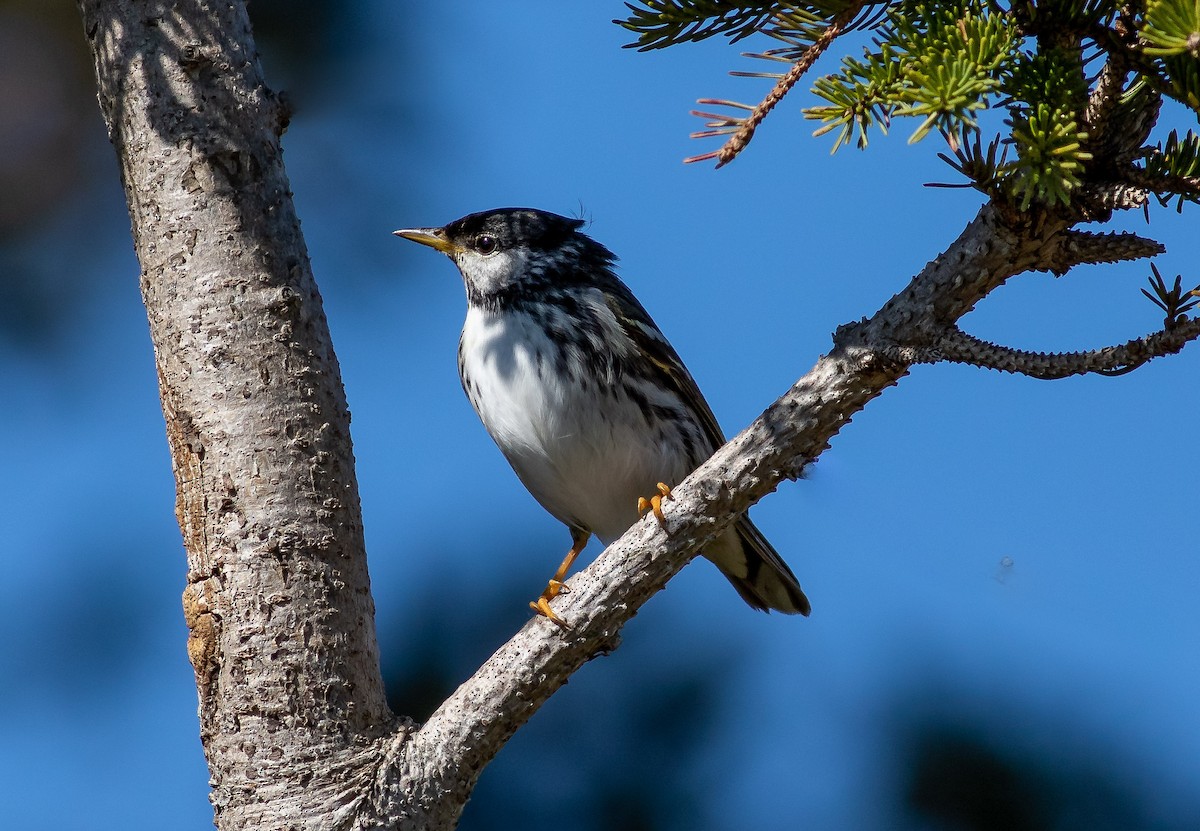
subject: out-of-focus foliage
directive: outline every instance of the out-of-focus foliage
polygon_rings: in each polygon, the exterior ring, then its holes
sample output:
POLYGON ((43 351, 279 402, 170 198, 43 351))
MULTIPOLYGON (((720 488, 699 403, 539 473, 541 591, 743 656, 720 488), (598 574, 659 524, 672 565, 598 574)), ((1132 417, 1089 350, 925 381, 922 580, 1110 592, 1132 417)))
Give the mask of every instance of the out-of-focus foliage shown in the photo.
POLYGON ((1081 725, 1078 714, 1063 706, 1037 707, 1018 700, 999 702, 961 685, 963 679, 935 667, 932 674, 889 692, 886 763, 890 767, 895 811, 887 827, 897 829, 955 829, 959 831, 1055 831, 1062 828, 1095 831, 1180 831, 1196 827, 1187 818, 1197 807, 1195 799, 1189 796, 1177 812, 1164 813, 1153 808, 1153 794, 1129 772, 1137 766, 1081 725))
MULTIPOLYGON (((570 805, 570 827, 579 831, 698 831, 719 827, 709 814, 714 803, 703 789, 700 767, 714 763, 705 750, 713 743, 709 726, 718 723, 718 706, 728 695, 726 680, 731 678, 729 656, 720 654, 721 645, 710 641, 682 646, 669 638, 647 638, 623 645, 603 672, 585 669, 520 731, 483 776, 464 814, 461 827, 470 831, 555 826, 565 805, 570 805)), ((527 619, 527 610, 520 600, 529 589, 513 579, 491 584, 490 593, 458 607, 454 616, 446 616, 443 596, 433 589, 424 596, 426 603, 410 611, 409 620, 394 633, 382 633, 384 680, 392 710, 423 720, 527 619), (387 647, 415 631, 422 636, 394 650, 387 647)), ((496 556, 516 560, 529 554, 526 550, 498 551, 496 556)))
MULTIPOLYGON (((58 334, 97 288, 81 264, 94 254, 97 213, 124 213, 115 162, 96 104, 93 71, 75 2, 71 0, 0 0, 0 311, 0 342, 24 348, 33 356, 51 354, 58 334)), ((257 36, 270 62, 269 80, 286 91, 294 81, 301 92, 288 95, 301 112, 321 106, 323 81, 334 77, 329 68, 351 44, 346 35, 354 30, 353 8, 330 0, 255 0, 248 8, 257 36)))

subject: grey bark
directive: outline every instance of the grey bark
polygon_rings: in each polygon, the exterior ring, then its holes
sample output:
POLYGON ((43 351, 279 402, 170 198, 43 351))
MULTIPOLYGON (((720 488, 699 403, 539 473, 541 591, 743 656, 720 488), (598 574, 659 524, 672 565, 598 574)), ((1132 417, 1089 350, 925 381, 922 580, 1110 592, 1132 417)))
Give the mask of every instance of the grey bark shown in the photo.
POLYGON ((583 663, 616 647, 622 625, 689 560, 691 553, 784 479, 797 476, 851 417, 907 371, 897 354, 932 349, 958 319, 1005 280, 1028 269, 1051 269, 1079 255, 1070 216, 1014 215, 986 205, 952 245, 871 319, 839 328, 833 349, 768 410, 673 492, 666 529, 644 519, 574 579, 555 608, 573 625, 567 634, 543 619, 532 619, 419 728, 388 711, 382 690, 346 404, 336 360, 284 173, 279 140, 287 116, 262 79, 243 3, 196 0, 78 0, 95 58, 101 106, 121 163, 178 490, 177 511, 189 563, 184 605, 217 826, 223 829, 453 829, 481 771, 508 739, 583 663))
POLYGON ((187 647, 197 677, 201 734, 213 781, 212 799, 221 828, 286 828, 315 804, 323 812, 341 797, 347 751, 394 729, 381 684, 347 408, 337 363, 281 161, 279 137, 285 117, 277 98, 264 86, 242 3, 80 1, 85 30, 95 55, 101 107, 119 158, 133 229, 177 485, 177 513, 188 555, 184 612, 191 632, 187 647))

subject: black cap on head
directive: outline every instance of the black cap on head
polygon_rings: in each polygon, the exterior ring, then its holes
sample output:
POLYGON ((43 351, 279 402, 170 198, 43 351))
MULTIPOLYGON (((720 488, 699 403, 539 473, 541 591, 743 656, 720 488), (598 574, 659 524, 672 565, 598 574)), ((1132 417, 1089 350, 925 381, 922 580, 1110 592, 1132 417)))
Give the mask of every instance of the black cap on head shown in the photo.
POLYGON ((499 249, 526 247, 535 250, 550 250, 556 248, 585 224, 583 220, 575 219, 548 212, 530 208, 500 208, 467 215, 445 226, 445 232, 449 239, 458 242, 473 239, 482 234, 487 234, 495 238, 499 249))

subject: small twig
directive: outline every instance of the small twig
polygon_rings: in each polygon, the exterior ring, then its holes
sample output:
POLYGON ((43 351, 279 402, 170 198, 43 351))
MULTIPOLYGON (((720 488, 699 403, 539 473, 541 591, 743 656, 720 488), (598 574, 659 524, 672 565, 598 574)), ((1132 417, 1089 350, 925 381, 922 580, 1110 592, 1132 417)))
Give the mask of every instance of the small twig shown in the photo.
POLYGON ((1056 251, 1048 252, 1044 268, 1060 277, 1075 266, 1085 264, 1115 263, 1146 258, 1165 253, 1165 246, 1155 240, 1146 238, 1130 232, 1111 232, 1101 233, 1082 231, 1066 231, 1062 236, 1062 240, 1056 251))
POLYGON ((1081 221, 1102 222, 1107 221, 1114 211, 1134 209, 1144 207, 1148 201, 1148 194, 1146 188, 1125 182, 1108 182, 1083 186, 1075 193, 1081 221))
POLYGON ((1187 320, 1186 314, 1200 304, 1200 286, 1185 293, 1182 287, 1182 275, 1176 275, 1173 285, 1169 287, 1155 264, 1150 263, 1152 275, 1148 280, 1152 290, 1143 289, 1142 294, 1165 313, 1164 328, 1170 330, 1187 320))
POLYGON ((1132 168, 1121 174, 1124 180, 1136 186, 1155 193, 1167 192, 1193 197, 1200 196, 1200 177, 1188 176, 1156 176, 1140 168, 1132 168))
MULTIPOLYGON (((811 67, 832 42, 844 32, 864 5, 867 0, 857 0, 837 15, 785 74, 778 81, 774 87, 743 121, 724 120, 726 125, 739 124, 737 129, 717 151, 686 158, 683 162, 688 163, 717 159, 716 168, 720 168, 734 159, 750 142, 757 128, 769 113, 811 67)), ((706 131, 695 136, 703 137, 721 134, 720 132, 706 131)))
POLYGON ((898 346, 884 350, 887 357, 909 364, 925 364, 946 361, 967 364, 1047 380, 1053 380, 1091 373, 1109 376, 1123 375, 1158 357, 1178 353, 1188 343, 1200 337, 1200 319, 1185 319, 1171 327, 1122 344, 1085 352, 1045 353, 1020 350, 993 344, 970 335, 955 327, 950 328, 933 344, 927 347, 898 346))

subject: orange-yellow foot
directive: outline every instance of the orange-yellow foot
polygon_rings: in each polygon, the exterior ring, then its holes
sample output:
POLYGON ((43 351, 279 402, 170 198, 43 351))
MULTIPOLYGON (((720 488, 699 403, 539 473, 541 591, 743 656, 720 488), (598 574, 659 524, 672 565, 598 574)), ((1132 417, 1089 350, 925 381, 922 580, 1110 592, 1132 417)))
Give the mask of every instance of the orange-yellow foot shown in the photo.
POLYGON ((549 606, 549 602, 559 595, 569 593, 570 589, 564 585, 566 575, 574 561, 586 545, 590 537, 590 532, 575 529, 571 529, 573 545, 569 551, 538 600, 530 602, 530 608, 538 614, 545 617, 564 630, 569 630, 569 624, 555 613, 549 606))
POLYGON ((658 493, 652 496, 648 499, 644 497, 639 497, 638 502, 638 511, 640 515, 644 515, 648 511, 652 511, 659 523, 665 527, 665 517, 661 506, 662 500, 671 498, 671 490, 666 484, 659 482, 657 486, 658 493))
POLYGON ((537 601, 532 601, 528 604, 534 612, 546 618, 558 626, 565 631, 570 629, 569 624, 552 610, 549 605, 549 600, 553 598, 558 593, 550 594, 550 586, 547 590, 537 601))

